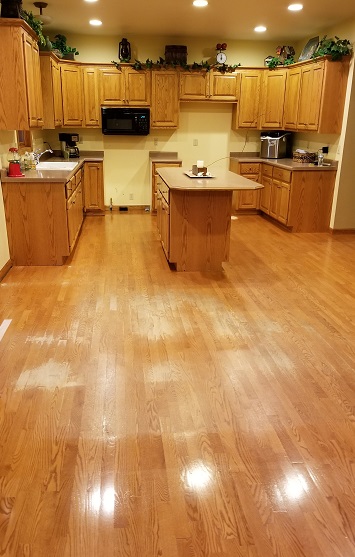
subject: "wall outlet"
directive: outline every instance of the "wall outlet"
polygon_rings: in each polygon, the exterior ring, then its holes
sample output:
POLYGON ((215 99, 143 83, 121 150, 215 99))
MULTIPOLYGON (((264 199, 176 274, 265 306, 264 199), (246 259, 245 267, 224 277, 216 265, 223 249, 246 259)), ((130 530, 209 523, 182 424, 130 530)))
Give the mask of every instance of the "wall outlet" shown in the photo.
POLYGON ((198 146, 198 139, 193 139, 193 146, 198 146))
POLYGON ((158 139, 156 136, 154 139, 154 146, 157 146, 158 144, 158 139))
POLYGON ((129 196, 129 200, 133 200, 134 197, 132 192, 131 194, 130 192, 129 196))

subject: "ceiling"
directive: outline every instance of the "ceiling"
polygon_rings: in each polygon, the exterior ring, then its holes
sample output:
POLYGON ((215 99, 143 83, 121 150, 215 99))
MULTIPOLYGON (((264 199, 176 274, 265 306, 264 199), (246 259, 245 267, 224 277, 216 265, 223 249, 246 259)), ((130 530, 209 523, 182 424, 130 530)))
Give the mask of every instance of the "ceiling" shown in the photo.
MULTIPOLYGON (((145 35, 177 37, 203 36, 218 37, 221 41, 234 40, 269 40, 284 44, 321 34, 324 30, 355 17, 355 0, 296 0, 304 3, 304 9, 300 12, 291 12, 287 10, 288 0, 255 0, 251 3, 240 0, 209 0, 209 5, 205 8, 196 8, 192 6, 192 0, 179 0, 175 2, 168 0, 136 0, 132 3, 122 0, 99 0, 93 4, 80 0, 47 0, 48 6, 43 10, 43 14, 52 17, 52 23, 44 27, 44 33, 52 37, 54 31, 64 34, 89 34, 125 37, 129 39, 130 35, 145 35), (88 23, 91 18, 101 19, 103 23, 101 27, 93 27, 88 23), (267 27, 266 33, 254 33, 254 26, 263 24, 267 27)), ((23 8, 39 15, 39 10, 30 2, 23 0, 23 8)))

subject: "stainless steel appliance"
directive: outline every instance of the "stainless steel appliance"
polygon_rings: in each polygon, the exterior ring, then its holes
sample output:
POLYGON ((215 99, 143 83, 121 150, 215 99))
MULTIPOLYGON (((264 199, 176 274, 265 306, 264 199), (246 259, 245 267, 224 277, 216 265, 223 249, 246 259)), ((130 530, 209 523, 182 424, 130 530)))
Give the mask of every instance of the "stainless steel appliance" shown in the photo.
POLYGON ((263 158, 273 159, 284 158, 290 156, 291 148, 290 149, 291 134, 290 132, 280 131, 269 131, 267 132, 261 132, 261 140, 260 157, 263 158))
POLYGON ((102 133, 106 135, 148 135, 150 128, 150 112, 149 108, 131 108, 109 107, 102 107, 101 111, 102 119, 102 133))
POLYGON ((59 133, 59 139, 61 143, 61 147, 62 155, 65 159, 67 153, 69 154, 69 158, 78 158, 80 155, 79 148, 75 145, 79 140, 79 135, 72 133, 59 133))

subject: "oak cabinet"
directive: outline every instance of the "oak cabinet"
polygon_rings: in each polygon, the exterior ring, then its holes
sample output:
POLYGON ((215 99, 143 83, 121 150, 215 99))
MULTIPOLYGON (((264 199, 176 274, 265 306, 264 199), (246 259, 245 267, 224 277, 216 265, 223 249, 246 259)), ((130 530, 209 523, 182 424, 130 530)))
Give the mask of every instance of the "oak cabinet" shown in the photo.
MULTIPOLYGON (((238 190, 233 192, 232 207, 234 212, 247 213, 254 213, 258 212, 260 201, 260 189, 256 190, 238 190)), ((260 182, 260 163, 241 162, 231 159, 229 170, 243 176, 246 178, 256 182, 260 182)))
POLYGON ((152 71, 151 80, 152 78, 152 95, 151 118, 150 124, 152 129, 161 128, 175 129, 178 127, 179 117, 179 100, 178 95, 179 73, 176 71, 165 70, 167 71, 152 71))
POLYGON ((260 110, 260 96, 263 70, 256 69, 254 70, 246 70, 240 72, 240 93, 239 102, 233 106, 232 123, 232 129, 236 130, 240 128, 254 129, 258 129, 259 125, 260 110))
POLYGON ((63 127, 81 127, 83 123, 82 89, 82 82, 81 67, 73 63, 67 62, 61 64, 61 80, 62 88, 63 110, 63 127))
POLYGON ((95 214, 103 214, 105 209, 104 204, 104 192, 103 169, 103 162, 84 162, 84 210, 86 214, 94 213, 95 214))
POLYGON ((119 69, 111 67, 103 67, 99 68, 99 98, 100 104, 113 105, 150 106, 151 72, 142 70, 136 70, 129 66, 123 66, 119 69))
POLYGON ((341 130, 349 66, 349 58, 345 56, 342 60, 334 62, 327 58, 317 61, 308 61, 293 67, 288 68, 285 99, 284 122, 283 126, 285 130, 308 131, 314 131, 320 133, 327 133, 338 134, 341 130))
POLYGON ((263 186, 260 196, 260 210, 268 215, 270 211, 270 206, 272 183, 272 178, 273 170, 272 166, 263 163, 261 166, 261 182, 263 186))
POLYGON ((169 260, 170 248, 170 198, 169 189, 165 183, 159 175, 157 175, 157 198, 156 202, 157 216, 157 225, 158 231, 160 238, 161 244, 167 260, 169 260))
POLYGON ((182 167, 182 161, 175 161, 177 162, 171 161, 160 161, 152 162, 151 173, 152 196, 151 205, 151 211, 154 212, 157 210, 157 206, 156 202, 157 196, 159 189, 158 184, 162 181, 157 172, 158 168, 168 167, 182 167))
POLYGON ((45 101, 43 104, 43 125, 45 129, 53 129, 56 127, 62 126, 63 122, 62 93, 61 85, 60 66, 58 61, 52 53, 48 52, 40 52, 40 62, 41 76, 42 94, 45 101))
POLYGON ((216 101, 235 102, 239 99, 240 81, 240 72, 223 74, 217 71, 192 71, 190 72, 181 72, 180 79, 180 100, 194 100, 198 101, 205 100, 216 101))
POLYGON ((68 233, 69 251, 71 252, 74 247, 82 226, 83 220, 83 198, 82 175, 82 169, 79 169, 69 182, 70 188, 66 183, 66 191, 70 194, 67 200, 67 217, 68 233))
POLYGON ((99 99, 98 76, 97 68, 88 66, 83 66, 82 69, 83 97, 83 123, 85 127, 100 127, 100 108, 99 99))
POLYGON ((282 129, 283 125, 283 117, 284 107, 285 91, 287 72, 284 68, 284 70, 274 69, 276 70, 266 70, 263 74, 261 100, 260 129, 282 129))
POLYGON ((43 126, 43 110, 41 84, 39 55, 37 43, 37 36, 32 30, 22 19, 0 18, 0 101, 0 130, 26 130, 43 126))

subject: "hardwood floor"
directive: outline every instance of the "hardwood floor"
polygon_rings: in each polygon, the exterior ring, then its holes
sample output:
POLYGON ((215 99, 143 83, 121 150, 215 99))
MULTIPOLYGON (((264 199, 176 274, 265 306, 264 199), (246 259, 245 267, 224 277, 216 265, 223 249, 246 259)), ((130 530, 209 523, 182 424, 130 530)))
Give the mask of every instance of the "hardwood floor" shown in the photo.
POLYGON ((16 557, 355 557, 355 235, 289 234, 255 215, 232 220, 230 261, 219 274, 179 273, 170 271, 159 244, 154 217, 148 214, 107 214, 105 218, 87 217, 73 259, 64 267, 13 267, 0 284, 0 556, 16 557))

